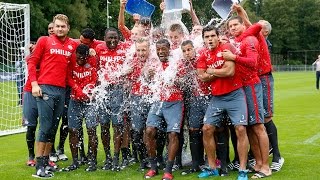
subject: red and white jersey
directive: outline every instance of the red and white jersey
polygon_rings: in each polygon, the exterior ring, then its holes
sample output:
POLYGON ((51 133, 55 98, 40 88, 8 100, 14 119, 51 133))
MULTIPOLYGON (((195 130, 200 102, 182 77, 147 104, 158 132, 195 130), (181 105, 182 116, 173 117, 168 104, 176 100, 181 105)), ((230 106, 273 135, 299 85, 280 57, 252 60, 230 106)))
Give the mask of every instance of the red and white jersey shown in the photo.
POLYGON ((154 69, 155 69, 155 64, 160 61, 155 57, 150 56, 146 61, 147 62, 142 62, 136 57, 135 56, 132 62, 132 64, 133 72, 128 75, 128 79, 132 82, 131 94, 139 96, 148 95, 152 94, 151 93, 149 86, 149 82, 146 79, 148 75, 149 70, 154 69))
POLYGON ((179 60, 173 59, 173 57, 170 57, 168 62, 160 62, 160 66, 156 69, 155 76, 153 80, 154 84, 149 87, 154 90, 152 90, 153 96, 156 96, 156 100, 164 101, 168 102, 177 101, 181 101, 183 100, 183 96, 182 87, 181 88, 179 84, 180 84, 183 77, 186 73, 185 70, 184 65, 181 59, 179 60))
POLYGON ((97 81, 97 61, 96 57, 93 57, 89 56, 89 57, 86 64, 82 66, 78 65, 76 62, 76 55, 75 52, 72 56, 71 61, 68 67, 68 85, 72 88, 71 97, 72 99, 77 100, 84 101, 89 99, 87 95, 84 91, 89 90, 84 88, 88 88, 92 90, 95 86, 97 81))
POLYGON ((256 37, 252 36, 248 36, 244 37, 240 36, 235 39, 235 44, 237 47, 237 55, 235 61, 237 65, 235 70, 240 72, 242 81, 244 86, 251 85, 255 84, 260 82, 260 80, 257 73, 257 69, 259 53, 259 43, 256 37))
POLYGON ((55 35, 48 36, 44 36, 40 37, 32 54, 27 62, 28 66, 28 71, 29 75, 28 78, 32 82, 36 81, 40 84, 52 85, 55 86, 64 87, 66 86, 67 68, 69 62, 72 54, 76 49, 77 43, 67 37, 63 42, 55 35), (37 67, 40 66, 39 75, 37 77, 37 67))
POLYGON ((210 83, 201 81, 198 76, 196 72, 197 68, 197 62, 198 58, 194 58, 189 61, 184 60, 185 68, 185 70, 187 73, 185 77, 185 84, 187 87, 185 88, 189 89, 192 94, 192 96, 197 96, 210 95, 210 83))
MULTIPOLYGON (((225 44, 219 44, 215 49, 211 50, 207 49, 202 51, 202 52, 199 57, 197 63, 197 69, 201 69, 205 70, 208 68, 220 69, 224 66, 225 61, 222 56, 221 52, 225 50, 229 50, 234 53, 235 53, 235 49, 231 44, 227 43, 225 44)), ((242 81, 241 81, 239 72, 236 71, 233 77, 220 77, 215 79, 211 81, 211 94, 216 96, 221 95, 223 95, 231 92, 242 87, 242 81)), ((237 63, 236 66, 238 66, 237 63)))
POLYGON ((104 77, 99 77, 100 82, 101 81, 105 81, 109 84, 118 84, 123 80, 121 77, 121 72, 126 56, 126 52, 129 44, 123 43, 124 42, 119 42, 118 46, 114 49, 110 49, 107 47, 105 42, 101 44, 99 44, 96 48, 96 52, 99 59, 98 60, 98 67, 100 75, 104 77))

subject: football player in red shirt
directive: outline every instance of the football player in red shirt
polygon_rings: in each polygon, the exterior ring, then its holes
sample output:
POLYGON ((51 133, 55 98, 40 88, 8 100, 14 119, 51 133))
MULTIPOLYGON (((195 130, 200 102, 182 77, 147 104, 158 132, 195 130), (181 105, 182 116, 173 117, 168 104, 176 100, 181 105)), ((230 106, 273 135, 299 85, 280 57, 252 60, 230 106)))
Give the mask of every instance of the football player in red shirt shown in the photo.
POLYGON ((231 35, 235 38, 235 43, 239 44, 239 49, 238 53, 224 52, 222 56, 228 60, 235 61, 238 69, 241 73, 242 81, 244 90, 246 95, 248 110, 248 128, 247 126, 249 140, 250 140, 251 149, 254 155, 256 161, 256 165, 254 167, 257 172, 253 177, 260 176, 271 176, 271 171, 269 167, 268 158, 269 145, 268 138, 266 131, 264 127, 263 108, 262 86, 260 80, 258 76, 258 68, 259 46, 259 42, 256 37, 252 36, 243 36, 246 28, 241 17, 237 16, 230 19, 227 24, 231 35))
POLYGON ((99 58, 98 62, 99 66, 99 81, 100 85, 103 89, 104 94, 103 97, 105 99, 100 108, 99 113, 99 117, 101 128, 102 136, 101 134, 102 141, 106 155, 105 166, 102 168, 106 170, 110 169, 114 171, 120 171, 119 161, 119 157, 121 145, 121 139, 123 131, 123 115, 122 111, 123 101, 123 80, 124 82, 123 72, 121 72, 126 55, 126 51, 128 47, 128 44, 120 42, 120 38, 118 29, 112 27, 105 30, 105 43, 99 44, 96 48, 96 52, 99 58), (110 134, 109 130, 110 124, 111 119, 114 132, 114 153, 113 164, 112 162, 110 152, 110 134))
POLYGON ((78 152, 80 140, 79 131, 82 127, 82 120, 85 119, 89 140, 89 150, 88 154, 90 154, 89 161, 89 166, 85 171, 95 171, 97 162, 97 147, 98 141, 96 133, 96 127, 98 124, 96 116, 94 107, 90 100, 89 96, 92 96, 92 91, 96 84, 97 80, 97 59, 93 56, 89 56, 89 47, 81 43, 77 48, 75 53, 72 56, 68 71, 69 71, 68 84, 71 88, 71 97, 68 109, 68 117, 69 139, 70 147, 72 155, 73 161, 72 165, 70 165, 66 170, 74 170, 79 167, 78 158, 78 152))
POLYGON ((49 156, 54 138, 59 124, 59 120, 62 114, 64 102, 67 72, 67 66, 71 56, 76 47, 76 43, 67 37, 70 27, 68 17, 62 14, 58 14, 53 18, 54 28, 54 32, 55 34, 48 37, 44 36, 39 39, 33 53, 28 62, 28 67, 29 77, 32 87, 32 95, 37 98, 37 103, 40 123, 38 139, 36 144, 37 146, 36 159, 37 157, 36 174, 33 176, 48 178, 53 176, 45 172, 45 168, 48 162, 49 156), (37 66, 40 66, 39 76, 37 76, 37 66))
POLYGON ((179 146, 179 140, 178 135, 180 132, 183 120, 183 111, 184 107, 183 102, 183 95, 181 87, 181 80, 185 73, 182 62, 176 57, 170 54, 170 45, 169 41, 165 39, 162 39, 156 42, 156 48, 157 54, 161 62, 161 64, 157 71, 153 79, 157 86, 157 90, 154 94, 156 97, 155 102, 153 103, 149 112, 146 124, 146 145, 151 165, 151 169, 145 174, 145 178, 150 178, 158 174, 156 154, 156 142, 155 138, 157 130, 164 122, 167 126, 167 132, 169 141, 168 148, 168 158, 164 174, 162 179, 173 180, 172 169, 175 157, 179 146))
POLYGON ((203 178, 211 176, 219 176, 219 173, 216 168, 215 155, 216 147, 214 137, 214 133, 217 127, 221 125, 222 118, 226 112, 230 118, 232 123, 235 127, 238 139, 238 149, 240 160, 240 164, 239 177, 247 177, 247 173, 246 169, 248 140, 245 127, 247 124, 247 110, 244 92, 242 88, 242 82, 239 75, 236 70, 236 66, 234 62, 225 60, 222 56, 223 51, 227 50, 235 52, 234 48, 230 43, 220 44, 219 41, 218 32, 216 28, 212 26, 208 26, 203 29, 203 33, 202 35, 206 46, 206 50, 202 52, 198 59, 197 66, 198 74, 201 80, 207 82, 211 82, 211 93, 213 96, 210 101, 209 105, 204 118, 203 133, 203 141, 206 153, 208 158, 209 168, 202 172, 198 177, 203 178))

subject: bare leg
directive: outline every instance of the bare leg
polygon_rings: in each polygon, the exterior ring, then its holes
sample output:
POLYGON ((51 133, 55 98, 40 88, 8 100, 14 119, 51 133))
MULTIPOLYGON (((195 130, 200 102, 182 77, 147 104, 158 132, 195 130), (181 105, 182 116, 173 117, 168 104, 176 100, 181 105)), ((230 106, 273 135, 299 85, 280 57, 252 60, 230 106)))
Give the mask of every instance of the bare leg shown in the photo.
POLYGON ((216 157, 215 158, 216 146, 214 136, 215 126, 209 125, 210 124, 205 124, 202 129, 203 131, 203 141, 204 147, 208 160, 209 165, 212 169, 216 169, 216 165, 215 161, 216 157))

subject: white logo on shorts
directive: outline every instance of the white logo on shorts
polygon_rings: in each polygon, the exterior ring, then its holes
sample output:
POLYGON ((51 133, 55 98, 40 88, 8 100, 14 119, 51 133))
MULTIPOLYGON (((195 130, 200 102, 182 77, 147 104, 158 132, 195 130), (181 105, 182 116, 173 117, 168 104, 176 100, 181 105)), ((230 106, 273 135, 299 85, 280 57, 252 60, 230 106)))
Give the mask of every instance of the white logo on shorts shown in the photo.
POLYGON ((179 127, 179 124, 177 123, 175 123, 173 129, 172 127, 173 130, 177 129, 181 129, 179 127))

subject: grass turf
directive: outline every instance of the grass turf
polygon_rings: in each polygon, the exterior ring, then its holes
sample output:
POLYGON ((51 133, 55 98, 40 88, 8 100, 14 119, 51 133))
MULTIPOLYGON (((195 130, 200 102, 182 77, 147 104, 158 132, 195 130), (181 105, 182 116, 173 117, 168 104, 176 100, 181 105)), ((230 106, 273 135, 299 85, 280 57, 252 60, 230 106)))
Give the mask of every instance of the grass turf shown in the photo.
MULTIPOLYGON (((313 72, 279 72, 274 73, 275 81, 275 113, 274 120, 278 129, 279 143, 281 154, 285 159, 285 164, 281 171, 273 174, 269 179, 319 179, 318 168, 320 157, 319 151, 320 145, 320 112, 319 108, 320 96, 320 91, 315 90, 315 80, 313 72)), ((0 138, 0 179, 32 179, 31 174, 35 172, 34 168, 28 167, 25 164, 27 157, 27 150, 25 140, 25 134, 6 136, 0 138)), ((143 179, 143 173, 137 172, 138 165, 134 165, 118 173, 107 171, 99 170, 89 173, 84 171, 85 166, 73 172, 56 172, 54 179, 139 179, 143 179)), ((98 165, 102 166, 104 158, 103 148, 100 140, 98 155, 98 165)), ((188 176, 181 176, 179 171, 174 173, 175 179, 197 179, 197 174, 188 176)), ((217 177, 214 179, 236 179, 237 173, 232 171, 228 177, 217 177)), ((71 161, 61 162, 57 163, 61 167, 65 167, 69 165, 71 161)), ((66 142, 66 153, 70 158, 70 151, 66 142)), ((159 175, 153 179, 161 179, 162 170, 159 175)))

